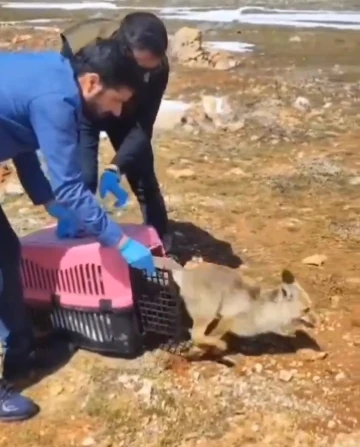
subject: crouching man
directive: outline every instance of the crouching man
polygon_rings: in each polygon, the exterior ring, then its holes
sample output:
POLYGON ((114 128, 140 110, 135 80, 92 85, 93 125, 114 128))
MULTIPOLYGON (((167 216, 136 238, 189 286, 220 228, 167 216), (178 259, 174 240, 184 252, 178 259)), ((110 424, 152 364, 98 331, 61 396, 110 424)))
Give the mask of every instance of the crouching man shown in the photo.
POLYGON ((115 191, 123 173, 125 175, 139 203, 144 223, 154 227, 162 241, 167 252, 171 249, 171 238, 169 232, 167 211, 155 172, 153 148, 151 142, 154 124, 169 77, 169 66, 166 54, 168 43, 167 29, 161 19, 149 12, 138 11, 126 15, 122 20, 88 19, 70 27, 62 32, 62 54, 70 59, 82 49, 100 39, 110 38, 127 47, 129 52, 137 62, 142 77, 141 88, 126 106, 121 117, 117 116, 98 117, 89 115, 82 119, 79 144, 81 153, 81 160, 85 184, 95 194, 98 184, 98 156, 100 131, 106 132, 116 152, 111 166, 102 173, 99 186, 100 194, 115 191))
MULTIPOLYGON (((71 62, 56 52, 22 53, 0 53, 0 162, 12 159, 23 187, 35 205, 43 205, 49 214, 59 220, 75 221, 104 246, 115 247, 128 264, 135 268, 147 270, 149 274, 155 272, 151 252, 144 246, 124 235, 120 226, 112 221, 83 182, 80 154, 78 147, 79 127, 83 112, 89 111, 96 116, 120 116, 123 104, 129 100, 139 86, 137 65, 118 42, 111 40, 102 40, 78 52, 71 62), (42 171, 35 151, 40 148, 47 165, 50 184, 42 171)), ((13 389, 7 382, 26 375, 31 371, 42 366, 50 366, 35 348, 34 338, 24 302, 20 276, 20 242, 0 205, 0 341, 3 346, 4 357, 2 378, 0 382, 0 421, 24 420, 33 416, 40 410, 36 404, 13 389)))

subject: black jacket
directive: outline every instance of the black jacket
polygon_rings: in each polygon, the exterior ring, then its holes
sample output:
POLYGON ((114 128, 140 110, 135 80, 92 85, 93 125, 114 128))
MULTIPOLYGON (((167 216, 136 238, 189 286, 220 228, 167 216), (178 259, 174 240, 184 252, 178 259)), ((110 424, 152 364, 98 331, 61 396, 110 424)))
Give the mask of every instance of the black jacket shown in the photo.
MULTIPOLYGON (((169 75, 169 65, 168 60, 165 56, 162 67, 149 75, 144 72, 144 82, 143 87, 124 107, 121 117, 117 118, 112 118, 111 129, 109 133, 118 130, 122 138, 115 135, 109 136, 112 141, 118 141, 119 147, 114 147, 117 152, 121 147, 121 151, 131 151, 132 147, 123 147, 127 144, 131 146, 134 139, 131 137, 127 143, 126 139, 126 135, 135 128, 143 132, 150 141, 152 139, 153 127, 160 105, 163 95, 168 83, 169 75), (113 121, 116 120, 115 127, 113 121)), ((112 20, 102 19, 89 19, 74 25, 64 30, 61 35, 62 43, 62 54, 70 59, 75 54, 83 47, 94 42, 100 38, 110 38, 119 27, 120 23, 112 20)), ((105 131, 107 126, 103 126, 105 131)))

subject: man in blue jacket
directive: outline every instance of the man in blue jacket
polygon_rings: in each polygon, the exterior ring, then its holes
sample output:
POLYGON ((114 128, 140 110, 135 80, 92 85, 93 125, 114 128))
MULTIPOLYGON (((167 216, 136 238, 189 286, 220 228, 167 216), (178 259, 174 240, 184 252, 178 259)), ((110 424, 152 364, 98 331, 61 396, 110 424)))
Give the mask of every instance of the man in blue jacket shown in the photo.
POLYGON ((142 73, 141 87, 125 106, 121 117, 106 117, 102 119, 95 117, 84 117, 80 126, 79 150, 82 154, 82 165, 84 181, 89 190, 95 194, 98 187, 98 160, 100 131, 106 132, 115 151, 111 164, 100 176, 99 189, 101 197, 107 191, 113 192, 115 187, 119 192, 122 176, 126 176, 128 183, 136 197, 145 223, 154 227, 162 241, 166 252, 172 251, 172 236, 169 230, 166 205, 160 188, 155 169, 152 142, 153 127, 169 78, 169 63, 166 54, 168 43, 168 37, 165 25, 159 17, 149 11, 136 11, 128 14, 124 17, 111 19, 97 18, 81 21, 64 30, 61 35, 62 43, 61 53, 70 59, 86 46, 101 39, 110 38, 127 47, 135 59, 142 73))
MULTIPOLYGON (((119 225, 112 221, 83 182, 78 147, 78 126, 82 113, 90 112, 101 117, 110 115, 120 116, 123 103, 129 100, 138 86, 138 76, 136 63, 126 55, 126 50, 113 40, 103 40, 80 51, 72 62, 55 52, 25 53, 0 53, 0 162, 12 159, 23 187, 35 205, 43 205, 50 215, 61 220, 76 221, 86 232, 95 236, 102 245, 116 248, 130 266, 153 273, 154 265, 150 251, 144 246, 124 235, 119 225), (48 167, 50 185, 41 169, 36 151, 39 147, 48 167)), ((0 205, 0 340, 4 348, 3 378, 0 382, 0 421, 29 419, 40 410, 37 405, 17 392, 4 381, 26 373, 36 365, 36 356, 34 352, 34 341, 23 298, 20 277, 20 243, 0 205)))

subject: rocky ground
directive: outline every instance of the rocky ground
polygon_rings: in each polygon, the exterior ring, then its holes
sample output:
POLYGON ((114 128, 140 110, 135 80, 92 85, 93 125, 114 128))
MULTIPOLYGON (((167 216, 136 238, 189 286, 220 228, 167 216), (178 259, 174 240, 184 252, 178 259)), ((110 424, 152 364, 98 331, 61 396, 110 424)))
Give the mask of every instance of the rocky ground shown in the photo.
MULTIPOLYGON (((360 157, 358 149, 360 116, 359 97, 359 68, 356 64, 360 38, 356 33, 334 31, 327 32, 279 30, 267 28, 260 31, 243 30, 244 40, 258 45, 255 52, 241 57, 240 64, 231 70, 210 69, 194 62, 197 57, 190 57, 192 67, 175 63, 167 95, 196 103, 194 109, 168 123, 164 117, 158 121, 155 141, 157 170, 167 202, 178 249, 182 255, 201 254, 206 260, 238 267, 237 256, 245 263, 248 275, 268 283, 276 282, 282 267, 290 267, 312 298, 320 316, 319 326, 313 331, 298 334, 295 340, 264 339, 241 345, 247 357, 233 368, 210 361, 189 363, 182 358, 159 350, 130 361, 109 359, 83 352, 77 353, 65 367, 25 390, 42 406, 41 416, 27 423, 1 427, 0 445, 33 446, 165 447, 312 446, 354 447, 360 445, 359 408, 360 354, 360 307, 358 303, 360 222, 359 217, 360 157), (315 266, 304 263, 304 257, 319 255, 315 266), (214 105, 218 100, 222 105, 219 113, 214 105)), ((6 186, 2 198, 5 208, 15 227, 22 235, 50 221, 40 209, 33 208, 12 179, 6 186)), ((19 36, 15 29, 2 30, 2 46, 8 48, 27 46, 41 48, 45 35, 31 32, 19 36)), ((133 202, 120 221, 139 221, 137 205, 133 202)), ((102 164, 111 157, 111 148, 104 141, 102 164)), ((55 31, 45 39, 52 46, 55 41, 55 31)))

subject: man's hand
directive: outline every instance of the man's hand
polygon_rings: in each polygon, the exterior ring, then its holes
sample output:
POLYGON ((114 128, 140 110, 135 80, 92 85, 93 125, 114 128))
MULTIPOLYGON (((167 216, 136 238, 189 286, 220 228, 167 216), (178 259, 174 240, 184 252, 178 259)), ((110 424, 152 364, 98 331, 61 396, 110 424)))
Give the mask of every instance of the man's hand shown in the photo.
POLYGON ((63 205, 59 204, 54 200, 53 200, 44 205, 44 206, 49 215, 53 217, 58 220, 64 220, 73 219, 73 216, 70 210, 69 210, 65 207, 63 205))
POLYGON ((46 211, 53 217, 58 220, 56 234, 59 239, 68 238, 82 237, 85 235, 78 222, 71 212, 65 207, 59 204, 54 201, 52 201, 45 205, 46 211))
POLYGON ((120 254, 131 267, 141 270, 145 270, 148 275, 153 275, 155 272, 155 267, 153 259, 151 252, 148 248, 136 241, 125 236, 119 241, 118 250, 120 254))
POLYGON ((122 208, 126 206, 128 202, 128 195, 126 191, 120 185, 121 181, 121 177, 116 166, 112 165, 104 171, 100 178, 99 189, 100 198, 104 199, 108 193, 113 194, 117 199, 113 206, 118 208, 122 208))
POLYGON ((81 228, 81 227, 75 219, 59 219, 58 222, 56 232, 58 239, 62 239, 71 238, 69 239, 86 237, 87 234, 86 234, 85 230, 81 228))

